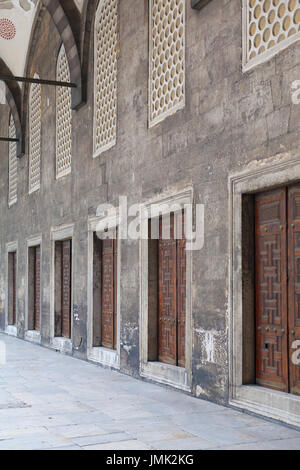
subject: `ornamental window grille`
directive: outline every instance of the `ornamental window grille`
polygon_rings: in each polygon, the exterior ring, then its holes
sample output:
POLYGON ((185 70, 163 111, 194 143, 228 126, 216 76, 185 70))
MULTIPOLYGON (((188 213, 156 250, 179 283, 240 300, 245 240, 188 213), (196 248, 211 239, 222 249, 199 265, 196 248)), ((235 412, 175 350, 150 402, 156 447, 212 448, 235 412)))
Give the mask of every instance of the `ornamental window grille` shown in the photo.
MULTIPOLYGON (((41 85, 35 83, 31 85, 29 101, 29 193, 38 190, 40 186, 41 152, 41 85)), ((34 74, 34 78, 39 79, 38 74, 34 74)))
POLYGON ((149 89, 149 122, 150 126, 154 125, 166 117, 172 114, 179 109, 183 108, 185 104, 185 0, 150 0, 149 36, 150 48, 150 66, 149 89))
POLYGON ((300 0, 244 0, 243 7, 243 22, 244 36, 243 53, 244 71, 252 67, 269 59, 281 50, 300 38, 300 0))
MULTIPOLYGON (((9 172, 8 205, 11 206, 17 202, 17 196, 18 174, 18 169, 17 146, 17 142, 9 142, 9 172)), ((13 117, 11 115, 10 119, 9 130, 9 138, 16 139, 16 129, 13 117)))
POLYGON ((96 13, 94 35, 94 157, 114 146, 116 142, 117 110, 117 56, 118 34, 117 30, 118 24, 118 0, 101 0, 96 13))
MULTIPOLYGON (((71 88, 65 87, 57 87, 56 90, 56 178, 62 177, 71 172, 72 148, 72 122, 71 99, 71 88)), ((57 70, 56 77, 57 81, 61 81, 70 82, 70 71, 64 45, 62 45, 59 54, 57 62, 57 70)))

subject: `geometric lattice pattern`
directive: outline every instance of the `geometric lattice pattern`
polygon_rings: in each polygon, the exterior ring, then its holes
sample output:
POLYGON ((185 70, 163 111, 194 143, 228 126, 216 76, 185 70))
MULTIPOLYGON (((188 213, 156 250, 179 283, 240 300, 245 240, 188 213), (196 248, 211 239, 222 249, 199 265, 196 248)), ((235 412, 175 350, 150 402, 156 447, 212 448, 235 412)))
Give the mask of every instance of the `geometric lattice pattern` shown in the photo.
POLYGON ((256 245, 255 249, 256 253, 256 351, 257 355, 256 362, 256 377, 259 384, 284 391, 288 391, 287 366, 287 307, 286 303, 287 297, 286 273, 285 269, 286 263, 286 233, 284 229, 286 222, 285 218, 286 196, 285 188, 256 196, 256 245))
POLYGON ((102 300, 101 323, 101 342, 102 346, 112 349, 116 348, 116 336, 117 318, 116 314, 117 306, 117 249, 118 239, 104 239, 102 242, 102 300))
MULTIPOLYGON (((17 146, 17 142, 9 142, 9 177, 8 200, 8 205, 10 206, 17 202, 17 193, 18 173, 18 169, 17 146)), ((9 138, 16 138, 16 130, 14 122, 12 115, 10 118, 9 133, 9 138)))
MULTIPOLYGON (((38 84, 32 84, 30 89, 29 106, 29 193, 39 189, 40 188, 41 144, 41 86, 38 84)), ((38 79, 40 77, 35 73, 34 78, 38 79)))
POLYGON ((185 0, 150 0, 150 31, 149 35, 150 43, 150 62, 149 121, 150 126, 155 124, 178 109, 184 107, 185 99, 185 0))
POLYGON ((159 295, 159 324, 158 328, 159 338, 159 361, 177 365, 177 356, 176 352, 177 348, 177 325, 176 318, 177 314, 176 309, 176 240, 172 239, 168 240, 159 240, 159 295))
POLYGON ((259 62, 273 55, 281 49, 287 46, 299 38, 300 34, 300 0, 245 0, 246 4, 245 19, 246 23, 245 27, 247 33, 245 37, 246 42, 245 46, 246 50, 246 64, 255 63, 259 62))
POLYGON ((300 366, 299 361, 300 357, 298 352, 300 341, 300 185, 296 184, 288 188, 288 220, 289 232, 288 247, 289 259, 288 263, 289 275, 289 291, 288 300, 289 310, 288 314, 289 318, 289 359, 289 368, 290 392, 300 396, 300 366))
POLYGON ((260 292, 262 303, 262 307, 260 319, 260 323, 263 332, 261 336, 261 364, 262 368, 261 373, 266 374, 270 377, 274 376, 279 377, 283 376, 282 363, 282 344, 281 337, 270 333, 265 333, 267 327, 273 334, 273 329, 277 327, 280 333, 282 325, 281 306, 281 240, 279 235, 270 236, 260 241, 260 260, 262 272, 261 275, 260 292))
POLYGON ((117 34, 118 12, 118 0, 102 0, 99 4, 95 20, 94 55, 94 157, 115 145, 116 141, 117 98, 117 34))
MULTIPOLYGON (((71 99, 71 89, 64 87, 57 87, 56 90, 56 178, 69 174, 71 170, 71 158, 72 136, 72 122, 71 99)), ((62 45, 58 56, 56 77, 57 81, 70 82, 70 74, 69 67, 64 45, 62 45)))
POLYGON ((294 236, 294 258, 295 268, 294 266, 295 272, 295 319, 299 324, 300 327, 300 232, 296 232, 294 236))

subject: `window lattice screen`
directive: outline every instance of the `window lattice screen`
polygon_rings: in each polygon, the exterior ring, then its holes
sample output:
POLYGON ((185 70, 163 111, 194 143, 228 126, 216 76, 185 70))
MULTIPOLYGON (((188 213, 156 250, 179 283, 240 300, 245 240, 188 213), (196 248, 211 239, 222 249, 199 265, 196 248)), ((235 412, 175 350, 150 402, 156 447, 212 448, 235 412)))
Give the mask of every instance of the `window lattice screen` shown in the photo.
POLYGON ((244 36, 245 42, 244 61, 244 65, 254 65, 263 61, 270 57, 299 38, 300 34, 300 0, 244 0, 244 18, 246 33, 244 36))
MULTIPOLYGON (((30 89, 29 108, 29 192, 32 192, 40 188, 40 183, 41 139, 41 86, 38 84, 32 84, 30 89)), ((36 73, 33 78, 40 78, 36 73)))
MULTIPOLYGON (((8 200, 9 207, 17 201, 17 185, 18 181, 17 179, 18 175, 17 170, 18 165, 17 150, 17 142, 9 142, 9 179, 8 200)), ((16 130, 14 122, 12 115, 10 119, 9 132, 9 138, 16 138, 16 130)))
POLYGON ((149 110, 150 114, 149 118, 150 126, 154 124, 178 109, 184 107, 185 97, 185 0, 150 0, 150 97, 149 110))
MULTIPOLYGON (((71 170, 71 156, 72 134, 72 123, 71 100, 71 89, 64 87, 57 87, 56 92, 56 177, 60 177, 68 174, 71 170)), ((64 47, 62 44, 57 63, 57 81, 63 81, 70 82, 70 74, 68 62, 64 47)))
POLYGON ((94 76, 94 157, 115 145, 116 141, 117 98, 117 33, 118 11, 118 0, 102 0, 99 4, 95 20, 95 36, 94 63, 95 61, 94 76))

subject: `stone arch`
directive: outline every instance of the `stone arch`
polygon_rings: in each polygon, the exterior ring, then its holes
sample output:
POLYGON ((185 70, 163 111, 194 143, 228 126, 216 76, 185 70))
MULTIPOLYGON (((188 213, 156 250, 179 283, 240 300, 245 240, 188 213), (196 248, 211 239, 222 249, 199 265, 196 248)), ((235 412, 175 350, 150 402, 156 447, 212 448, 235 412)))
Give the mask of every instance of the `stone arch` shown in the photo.
MULTIPOLYGON (((23 153, 23 139, 21 121, 20 117, 21 115, 21 89, 18 83, 14 81, 6 81, 5 84, 5 94, 6 100, 11 112, 11 114, 14 120, 16 131, 16 138, 18 139, 17 146, 17 156, 21 157, 23 153)), ((0 57, 0 74, 9 76, 13 76, 11 71, 3 60, 0 57)))
MULTIPOLYGON (((66 53, 69 65, 71 82, 76 84, 76 88, 72 88, 72 109, 76 109, 82 102, 82 88, 81 65, 80 57, 79 55, 78 40, 76 41, 70 22, 75 23, 76 17, 78 11, 71 0, 66 0, 66 11, 59 0, 42 0, 42 3, 49 12, 56 27, 60 35, 65 48, 66 53)), ((79 18, 77 22, 79 24, 79 18)))
POLYGON ((81 30, 82 30, 81 40, 82 62, 82 78, 83 86, 84 100, 88 99, 87 98, 88 80, 89 75, 89 71, 90 61, 89 63, 90 50, 92 43, 93 34, 95 17, 98 6, 100 0, 84 0, 84 4, 82 10, 81 30))
MULTIPOLYGON (((80 48, 80 30, 81 26, 80 19, 80 15, 74 3, 74 0, 63 0, 64 9, 60 0, 42 0, 38 4, 32 28, 27 54, 25 70, 25 76, 30 76, 30 70, 32 54, 41 33, 40 28, 44 14, 48 12, 54 23, 65 47, 70 68, 71 82, 75 83, 77 87, 72 89, 72 108, 75 109, 83 102, 82 95, 81 66, 79 54, 80 48)), ((22 113, 21 120, 23 128, 26 129, 26 124, 30 86, 26 82, 23 87, 22 106, 22 113)), ((25 139, 23 139, 24 152, 25 150, 25 139)), ((48 78, 40 76, 41 80, 48 78)))

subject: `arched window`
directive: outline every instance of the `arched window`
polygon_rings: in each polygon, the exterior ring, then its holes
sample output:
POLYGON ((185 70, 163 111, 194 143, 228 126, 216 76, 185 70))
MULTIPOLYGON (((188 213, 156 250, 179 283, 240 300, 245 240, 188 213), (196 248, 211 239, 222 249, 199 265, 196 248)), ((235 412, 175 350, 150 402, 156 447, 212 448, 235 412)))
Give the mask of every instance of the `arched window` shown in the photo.
MULTIPOLYGON (((29 104, 29 193, 32 193, 40 188, 40 178, 41 156, 41 86, 38 84, 32 84, 30 89, 29 104)), ((38 79, 39 78, 38 74, 34 74, 34 78, 38 79)))
POLYGON ((107 150, 116 144, 117 101, 117 36, 118 14, 118 0, 100 0, 95 19, 94 42, 94 143, 93 147, 94 157, 107 150))
POLYGON ((183 108, 185 104, 185 0, 150 0, 150 19, 149 23, 150 27, 149 35, 150 51, 149 103, 149 125, 152 126, 179 109, 183 108))
MULTIPOLYGON (((56 178, 64 176, 71 172, 72 148, 72 122, 71 99, 71 89, 64 87, 57 87, 56 90, 56 178)), ((57 81, 63 81, 70 82, 70 74, 69 67, 64 45, 62 45, 58 56, 56 77, 57 81)))
MULTIPOLYGON (((17 202, 17 193, 18 173, 18 169, 17 146, 17 142, 9 142, 9 177, 8 200, 8 204, 10 208, 13 204, 17 202)), ((16 139, 16 129, 14 121, 12 114, 10 117, 9 130, 9 138, 16 139)))

